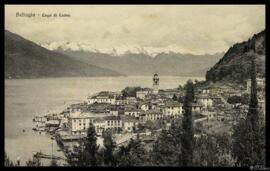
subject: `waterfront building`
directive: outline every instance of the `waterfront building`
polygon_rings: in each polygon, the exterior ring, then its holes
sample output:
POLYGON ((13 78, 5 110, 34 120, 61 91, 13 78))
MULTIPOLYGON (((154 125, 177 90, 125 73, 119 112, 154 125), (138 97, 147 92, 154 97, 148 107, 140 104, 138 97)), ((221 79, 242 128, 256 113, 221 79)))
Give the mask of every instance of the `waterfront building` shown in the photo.
POLYGON ((69 112, 80 112, 88 110, 87 109, 87 104, 85 103, 79 103, 77 104, 72 104, 67 108, 69 112))
POLYGON ((203 111, 199 113, 204 116, 205 116, 209 119, 215 118, 214 117, 216 113, 217 112, 203 111))
POLYGON ((139 120, 143 122, 149 121, 153 121, 163 118, 163 115, 162 110, 156 109, 149 109, 151 110, 143 111, 140 115, 139 120))
POLYGON ((45 121, 45 126, 48 127, 58 127, 60 124, 60 118, 58 116, 52 115, 50 115, 46 117, 47 119, 46 123, 45 121))
POLYGON ((110 129, 116 131, 120 131, 122 128, 122 121, 120 117, 121 116, 106 116, 105 118, 104 116, 105 124, 105 129, 110 129))
POLYGON ((119 114, 118 110, 110 110, 110 114, 114 116, 118 116, 119 114))
POLYGON ((36 116, 33 120, 34 124, 35 122, 35 127, 36 129, 40 128, 44 128, 46 126, 47 118, 43 117, 36 116))
POLYGON ((141 110, 132 108, 128 108, 124 110, 126 111, 123 113, 127 116, 138 118, 140 113, 141 113, 141 110))
POLYGON ((136 92, 136 98, 141 99, 145 99, 145 98, 147 95, 152 93, 152 90, 148 88, 144 88, 136 92))
POLYGON ((106 123, 105 119, 103 117, 101 118, 96 118, 93 122, 93 126, 94 124, 95 130, 97 135, 103 135, 101 134, 105 131, 106 123))
POLYGON ((139 123, 137 119, 132 118, 125 116, 121 116, 121 118, 123 125, 123 131, 126 132, 132 132, 137 129, 137 127, 138 123, 139 123))
POLYGON ((192 108, 192 112, 197 113, 201 113, 204 106, 202 105, 204 104, 196 103, 191 103, 192 108))
POLYGON ((212 99, 209 95, 203 94, 200 95, 195 98, 197 99, 195 99, 197 103, 201 104, 205 107, 212 107, 213 105, 213 97, 212 99))
POLYGON ((117 108, 115 107, 116 108, 111 108, 109 112, 110 114, 114 116, 118 116, 119 114, 119 112, 117 108))
POLYGON ((208 89, 203 89, 202 92, 204 94, 209 94, 210 92, 210 90, 208 89))
POLYGON ((68 123, 67 125, 72 134, 78 135, 79 134, 86 134, 86 132, 90 125, 90 123, 93 123, 95 119, 100 118, 107 116, 107 114, 101 114, 103 113, 97 114, 92 113, 90 112, 84 113, 78 112, 74 112, 76 113, 71 113, 69 117, 68 118, 68 123))
POLYGON ((179 97, 185 95, 182 93, 184 92, 177 89, 168 89, 166 90, 159 90, 158 94, 162 97, 170 99, 172 99, 174 95, 176 95, 178 99, 179 97))
POLYGON ((146 111, 150 109, 150 105, 149 102, 142 102, 144 103, 140 103, 138 107, 140 109, 144 111, 146 111))
POLYGON ((117 116, 119 115, 121 110, 123 110, 123 106, 119 105, 112 105, 109 107, 109 111, 110 115, 117 116))
POLYGON ((183 105, 181 103, 174 101, 167 101, 164 106, 163 109, 163 113, 166 117, 167 116, 177 117, 183 114, 183 107, 182 109, 183 105))
POLYGON ((116 101, 115 104, 118 105, 125 105, 129 103, 127 99, 128 98, 126 98, 121 95, 120 95, 116 97, 116 101))
POLYGON ((99 94, 95 95, 92 96, 87 98, 87 102, 89 106, 89 104, 98 103, 103 103, 116 104, 116 95, 110 92, 100 92, 99 94))
POLYGON ((112 105, 108 103, 96 103, 88 105, 88 107, 87 111, 94 113, 109 113, 110 109, 112 105))
POLYGON ((129 104, 136 104, 137 103, 137 99, 134 97, 126 97, 126 103, 129 104))

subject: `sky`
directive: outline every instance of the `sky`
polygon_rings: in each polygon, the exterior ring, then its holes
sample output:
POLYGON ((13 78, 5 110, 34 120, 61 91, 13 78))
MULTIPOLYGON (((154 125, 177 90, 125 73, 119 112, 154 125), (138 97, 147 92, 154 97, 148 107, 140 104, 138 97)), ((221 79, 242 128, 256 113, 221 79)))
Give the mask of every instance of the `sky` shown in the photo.
POLYGON ((37 43, 52 42, 75 42, 84 43, 99 49, 121 47, 126 48, 134 46, 152 49, 171 49, 182 53, 203 54, 207 53, 212 54, 219 52, 224 52, 235 43, 245 41, 253 35, 265 29, 265 5, 162 5, 41 5, 5 5, 5 29, 22 36, 37 43), (71 17, 40 17, 44 14, 53 14, 55 13, 67 14, 71 17), (35 13, 36 17, 18 17, 15 13, 35 13))

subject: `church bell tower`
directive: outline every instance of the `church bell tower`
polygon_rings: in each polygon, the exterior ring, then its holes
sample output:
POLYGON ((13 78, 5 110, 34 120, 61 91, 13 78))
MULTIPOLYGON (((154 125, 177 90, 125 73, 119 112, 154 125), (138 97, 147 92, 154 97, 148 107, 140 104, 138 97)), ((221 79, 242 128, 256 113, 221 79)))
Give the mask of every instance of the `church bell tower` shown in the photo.
POLYGON ((158 93, 159 85, 159 77, 157 73, 155 73, 153 79, 153 94, 157 94, 158 93))

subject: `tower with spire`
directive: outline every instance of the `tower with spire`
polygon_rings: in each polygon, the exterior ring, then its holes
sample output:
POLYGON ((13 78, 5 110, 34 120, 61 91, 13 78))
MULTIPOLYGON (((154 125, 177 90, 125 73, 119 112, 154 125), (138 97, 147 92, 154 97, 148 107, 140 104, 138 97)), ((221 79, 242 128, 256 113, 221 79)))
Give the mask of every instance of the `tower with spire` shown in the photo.
POLYGON ((157 94, 159 89, 159 77, 157 73, 155 73, 153 77, 153 94, 157 94))

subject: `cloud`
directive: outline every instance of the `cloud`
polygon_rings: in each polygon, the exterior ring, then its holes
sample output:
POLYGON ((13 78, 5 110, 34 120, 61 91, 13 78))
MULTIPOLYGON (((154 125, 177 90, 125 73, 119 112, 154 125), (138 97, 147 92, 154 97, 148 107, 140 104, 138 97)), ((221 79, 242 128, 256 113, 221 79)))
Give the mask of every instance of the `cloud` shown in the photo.
POLYGON ((98 48, 112 49, 118 46, 140 46, 144 47, 146 46, 163 49, 167 47, 175 46, 179 49, 185 51, 191 51, 196 54, 209 53, 213 53, 225 51, 232 45, 237 42, 245 41, 254 34, 259 32, 265 29, 265 5, 41 5, 5 5, 5 28, 26 38, 39 43, 50 41, 53 42, 67 41, 74 42, 86 42, 98 48), (20 17, 16 17, 16 12, 35 13, 65 13, 70 14, 70 18, 40 18, 36 17, 30 18, 20 17))

